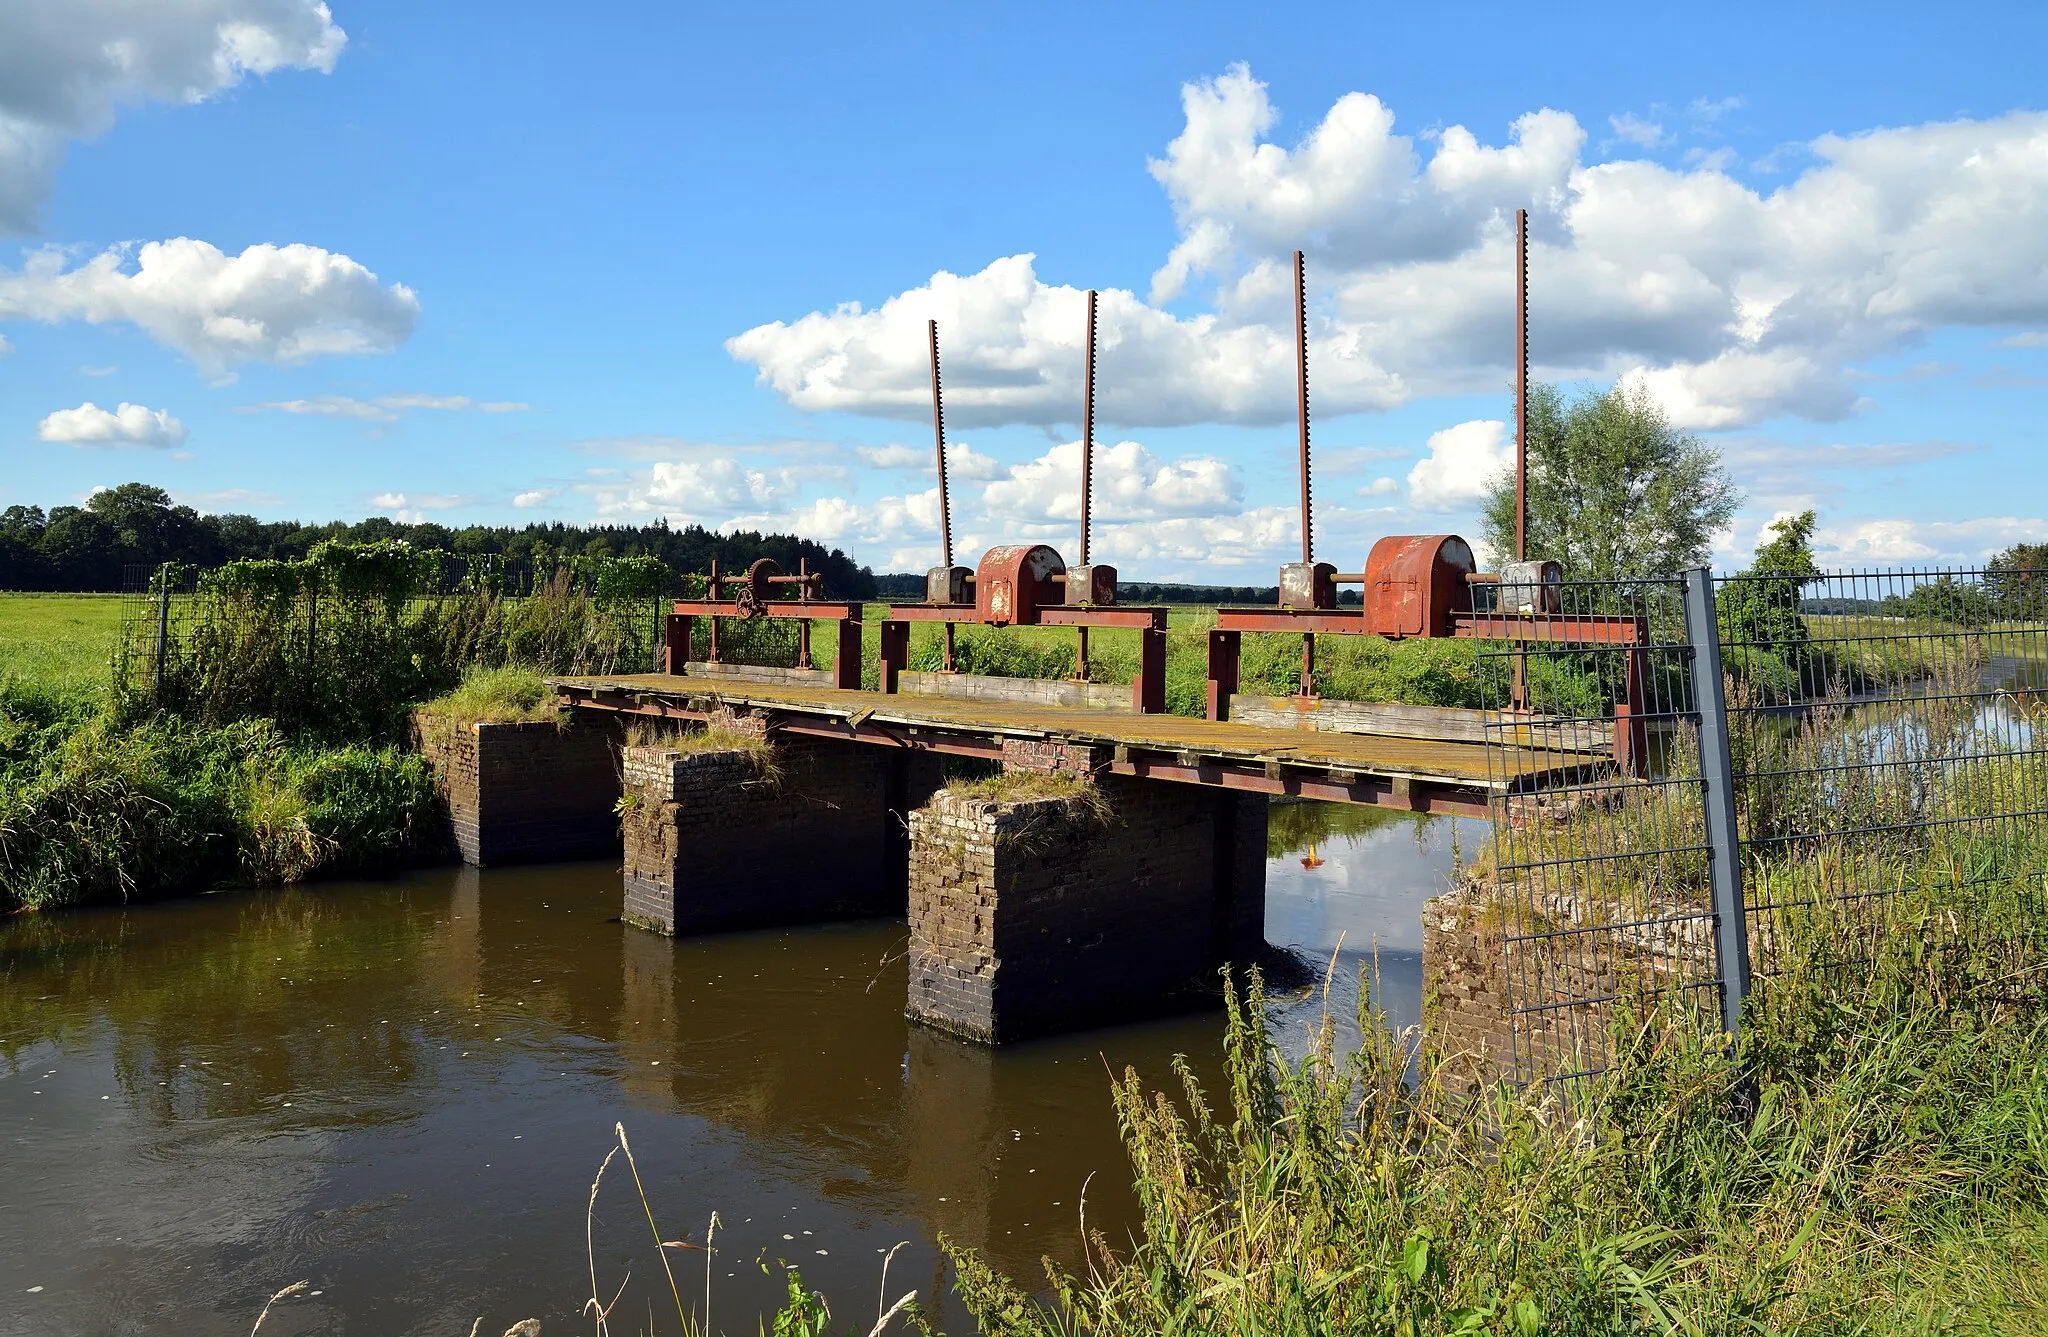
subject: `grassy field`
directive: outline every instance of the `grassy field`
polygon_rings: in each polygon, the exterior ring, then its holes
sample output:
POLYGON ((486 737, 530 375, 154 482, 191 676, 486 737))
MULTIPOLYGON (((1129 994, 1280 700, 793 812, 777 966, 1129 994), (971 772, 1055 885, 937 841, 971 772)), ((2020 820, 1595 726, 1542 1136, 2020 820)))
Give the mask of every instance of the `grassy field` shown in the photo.
POLYGON ((0 593, 0 678, 17 678, 47 686, 62 687, 96 684, 104 678, 119 637, 122 599, 112 595, 45 595, 0 593))

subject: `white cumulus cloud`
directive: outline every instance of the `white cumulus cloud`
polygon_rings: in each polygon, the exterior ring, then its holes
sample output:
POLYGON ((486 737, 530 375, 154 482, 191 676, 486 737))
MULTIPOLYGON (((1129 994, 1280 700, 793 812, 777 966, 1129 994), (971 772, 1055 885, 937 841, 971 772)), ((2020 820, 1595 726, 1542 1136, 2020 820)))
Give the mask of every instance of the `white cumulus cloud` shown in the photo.
POLYGON ((37 434, 42 441, 80 446, 129 446, 170 449, 182 443, 188 434, 184 425, 166 410, 154 410, 124 401, 110 411, 88 401, 75 408, 55 411, 40 420, 37 434))
POLYGON ((506 401, 478 402, 466 396, 406 393, 380 396, 370 399, 335 394, 243 406, 238 411, 247 413, 282 412, 297 415, 326 416, 387 423, 397 421, 404 410, 471 411, 494 413, 528 411, 530 404, 506 401))
MULTIPOLYGON (((1084 388, 1085 294, 1077 288, 1044 284, 1037 278, 1031 254, 1000 258, 973 275, 936 274, 929 282, 867 311, 857 303, 751 329, 726 341, 727 351, 758 369, 758 378, 802 410, 853 412, 912 420, 930 415, 927 319, 940 321, 947 420, 966 426, 1021 422, 1047 426, 1080 421, 1084 388)), ((1283 417, 1292 403, 1292 331, 1257 323, 1224 326, 1211 314, 1182 319, 1148 305, 1126 289, 1100 291, 1098 302, 1098 415, 1102 421, 1131 425, 1175 425, 1208 421, 1263 422, 1283 417)), ((1392 406, 1405 397, 1392 377, 1356 348, 1317 331, 1317 400, 1331 411, 1392 406)))
POLYGON ((411 335, 421 310, 414 292, 402 284, 384 285, 373 272, 347 256, 308 245, 253 245, 232 257, 205 241, 178 238, 105 250, 74 266, 67 251, 49 246, 29 253, 20 271, 0 270, 0 319, 134 324, 162 345, 185 355, 205 374, 219 376, 250 360, 292 364, 327 355, 385 353, 411 335))
POLYGON ((1432 434, 1427 441, 1428 456, 1416 463, 1407 476, 1411 502, 1418 510, 1444 512, 1472 509, 1484 496, 1491 482, 1515 462, 1513 440, 1502 421, 1477 420, 1461 423, 1432 434))
MULTIPOLYGON (((936 473, 934 453, 930 448, 920 449, 897 443, 879 447, 857 446, 855 452, 862 462, 872 467, 886 469, 913 469, 931 473, 936 473)), ((946 454, 949 479, 987 480, 1002 476, 1003 468, 997 460, 979 452, 966 443, 947 442, 946 454)))
POLYGON ((2006 516, 1976 518, 1958 521, 1927 521, 1904 518, 1853 519, 1817 528, 1813 544, 1824 565, 1845 566, 1859 564, 1895 565, 1919 562, 1980 562, 2017 543, 2048 541, 2048 519, 2006 516))
MULTIPOLYGON (((1584 127, 1570 112, 1544 107, 1519 116, 1492 145, 1461 124, 1425 136, 1398 132, 1393 109, 1369 92, 1345 93, 1292 145, 1272 138, 1281 116, 1265 85, 1241 65, 1182 89, 1183 126, 1150 168, 1174 208, 1179 238, 1154 275, 1148 302, 1121 288, 1102 292, 1101 416, 1123 426, 1282 421, 1292 413, 1291 251, 1305 248, 1311 265, 1311 394, 1319 416, 1391 407, 1417 396, 1499 392, 1510 371, 1514 209, 1531 210, 1532 347, 1540 376, 1643 381, 1681 427, 1722 429, 1782 415, 1835 420, 1857 409, 1856 365, 1910 346, 1940 328, 2037 329, 2048 323, 2048 113, 2030 111, 1818 137, 1801 147, 1805 170, 1765 191, 1735 178, 1727 154, 1703 153, 1681 168, 1635 157, 1590 155, 1584 127)), ((924 320, 939 319, 952 414, 963 423, 1071 424, 1079 415, 1083 324, 1081 292, 1039 280, 1030 255, 1009 255, 968 276, 945 273, 871 307, 854 302, 746 330, 726 347, 799 408, 915 419, 929 408, 924 320)), ((1738 103, 1726 99, 1686 109, 1697 128, 1738 103)), ((1650 127, 1624 123, 1639 143, 1650 127)))
POLYGON ((330 72, 347 40, 324 3, 313 0, 9 0, 0 6, 0 232, 31 232, 69 141, 104 133, 121 105, 150 101, 195 104, 245 80, 287 68, 330 72))
MULTIPOLYGON (((1243 486, 1231 468, 1219 459, 1197 456, 1169 462, 1157 459, 1139 443, 1127 440, 1098 449, 1093 471, 1094 499, 1090 514, 1107 522, 1187 515, 1215 515, 1239 509, 1243 501, 1243 486)), ((1078 521, 1080 516, 1081 442, 1058 444, 1035 460, 1010 468, 1008 477, 989 483, 981 500, 990 513, 1030 522, 1078 521)))

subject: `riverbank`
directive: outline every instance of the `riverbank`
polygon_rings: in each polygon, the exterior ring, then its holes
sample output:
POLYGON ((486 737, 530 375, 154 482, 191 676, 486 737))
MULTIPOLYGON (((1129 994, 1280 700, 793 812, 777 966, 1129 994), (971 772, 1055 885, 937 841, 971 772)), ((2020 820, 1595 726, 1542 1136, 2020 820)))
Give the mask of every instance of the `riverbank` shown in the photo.
POLYGON ((1144 1225, 1132 1242, 1093 1240, 1082 1268, 1049 1265, 1052 1292, 950 1240, 962 1295, 989 1337, 1253 1332, 1567 1334, 1783 1332, 1861 1334, 2038 1332, 2048 1328, 2048 929, 2037 868, 1964 905, 1916 892, 1842 936, 1812 935, 1752 997, 1742 1044, 1730 1054, 1712 1019, 1669 1007, 1619 1027, 1616 1063, 1603 1075, 1567 1086, 1469 1097, 1442 1079, 1435 1054, 1363 1017, 1364 1046, 1347 1055, 1325 1042, 1297 1060, 1273 1050, 1258 996, 1232 1006, 1225 1080, 1153 1095, 1162 1074, 1126 1070, 1115 1091, 1144 1225), (1828 941, 1862 944, 1851 957, 1828 941))
POLYGON ((389 743, 314 743, 291 739, 268 720, 247 720, 214 727, 194 726, 173 717, 129 719, 112 703, 94 694, 0 680, 0 909, 42 909, 235 885, 273 885, 350 872, 378 871, 442 853, 429 770, 419 755, 389 743))

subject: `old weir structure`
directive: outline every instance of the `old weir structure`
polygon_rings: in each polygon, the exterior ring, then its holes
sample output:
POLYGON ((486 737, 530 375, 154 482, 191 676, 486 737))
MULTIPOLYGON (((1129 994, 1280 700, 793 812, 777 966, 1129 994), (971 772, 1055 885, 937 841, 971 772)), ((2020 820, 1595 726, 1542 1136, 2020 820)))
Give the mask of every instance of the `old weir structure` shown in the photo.
MULTIPOLYGON (((677 656, 672 672, 549 679, 570 714, 567 725, 482 723, 423 736, 463 857, 479 865, 622 855, 621 916, 643 930, 670 935, 899 915, 910 925, 909 1016, 985 1043, 1118 1020, 1213 998, 1219 970, 1256 961, 1263 948, 1267 803, 1277 797, 1483 817, 1511 798, 1613 767, 1611 737, 1598 729, 1557 732, 1571 747, 1525 748, 1511 773, 1485 739, 1482 712, 1363 706, 1337 721, 1290 698, 1236 697, 1243 720, 1190 718, 1134 709, 1129 701, 1075 704, 1074 683, 954 676, 951 692, 889 692, 831 685, 831 671, 690 661, 677 656), (946 758, 970 758, 982 774, 1022 772, 1088 781, 1084 802, 1067 786, 946 787, 946 758)), ((701 600, 676 603, 679 652, 684 620, 711 615, 701 600)), ((862 609, 835 604, 826 616, 857 625, 862 609)))
POLYGON ((437 739, 435 763, 457 842, 471 861, 587 856, 600 833, 622 853, 622 918, 667 935, 899 914, 909 922, 909 1016, 985 1043, 1083 1026, 1213 998, 1219 971, 1256 962, 1264 947, 1267 804, 1277 798, 1487 817, 1518 799, 1608 774, 1646 771, 1644 688, 1649 626, 1640 615, 1566 611, 1556 562, 1518 560, 1485 574, 1459 536, 1388 536, 1350 573, 1315 558, 1311 507, 1306 289, 1300 252, 1295 273, 1302 561, 1281 568, 1277 607, 1219 610, 1208 633, 1205 718, 1166 714, 1167 609, 1119 605, 1117 569, 1091 559, 1090 532, 1096 357, 1096 294, 1088 293, 1078 564, 1043 544, 994 546, 973 570, 953 562, 938 324, 928 322, 942 564, 928 572, 924 599, 881 608, 872 666, 863 654, 869 609, 829 598, 818 575, 760 558, 740 572, 709 570, 699 597, 676 599, 666 621, 659 673, 550 678, 573 726, 480 726, 437 739), (1314 650, 1320 636, 1459 638, 1517 646, 1510 699, 1491 712, 1320 700, 1314 650), (1077 639, 1072 680, 1003 678, 960 672, 955 628, 1074 628, 1077 639), (1609 651, 1614 699, 1598 720, 1538 714, 1527 677, 1527 647, 1568 644, 1609 651), (1300 637, 1299 693, 1274 699, 1238 691, 1243 636, 1300 637), (795 624, 794 665, 732 663, 721 629, 768 619, 795 624), (1136 665, 1128 688, 1091 681, 1090 630, 1136 638, 1136 665), (1030 773, 1070 782, 947 786, 946 758, 972 759, 984 775, 1030 773), (937 671, 911 672, 912 631, 922 622, 941 638, 937 671), (813 632, 821 625, 833 650, 826 668, 813 663, 813 632), (1339 601, 1339 585, 1363 587, 1354 605, 1339 601))

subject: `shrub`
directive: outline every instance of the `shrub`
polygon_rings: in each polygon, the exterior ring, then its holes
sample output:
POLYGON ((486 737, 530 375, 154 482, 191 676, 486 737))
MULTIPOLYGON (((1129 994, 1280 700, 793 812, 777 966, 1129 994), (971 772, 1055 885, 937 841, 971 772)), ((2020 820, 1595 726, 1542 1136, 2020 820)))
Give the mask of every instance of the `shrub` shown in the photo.
POLYGON ((9 694, 0 713, 10 731, 0 782, 0 905, 39 908, 249 881, 296 881, 316 874, 385 867, 433 841, 431 780, 423 760, 392 747, 294 745, 269 721, 244 721, 217 728, 196 727, 170 716, 128 724, 107 713, 76 715, 36 723, 31 702, 9 694), (23 730, 33 730, 32 744, 22 747, 23 730))

